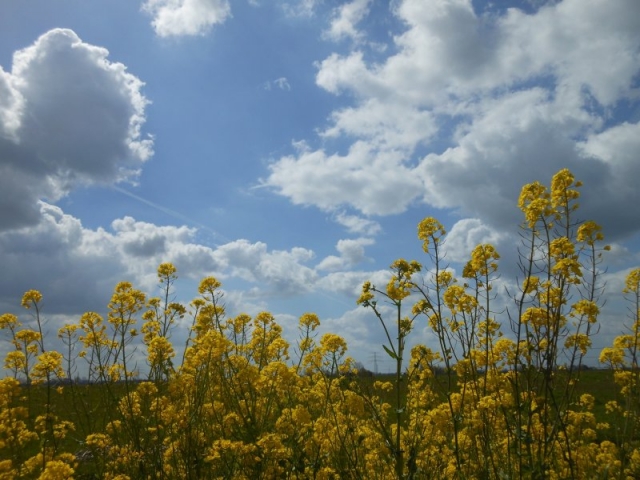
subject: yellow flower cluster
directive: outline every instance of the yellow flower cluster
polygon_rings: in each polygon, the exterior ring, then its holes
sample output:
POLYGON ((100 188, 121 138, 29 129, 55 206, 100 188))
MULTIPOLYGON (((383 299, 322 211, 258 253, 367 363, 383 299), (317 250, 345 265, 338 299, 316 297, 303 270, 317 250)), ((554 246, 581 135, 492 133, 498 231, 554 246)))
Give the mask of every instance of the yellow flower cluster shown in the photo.
POLYGON ((602 351, 599 359, 613 369, 620 397, 605 406, 615 428, 595 417, 599 398, 576 393, 582 360, 590 349, 599 314, 596 245, 603 240, 599 225, 572 221, 580 184, 567 169, 552 178, 550 190, 537 182, 524 187, 518 200, 524 216, 523 281, 512 306, 494 305, 499 254, 493 245, 481 244, 471 251, 460 281, 452 268, 443 263, 446 231, 438 221, 428 217, 418 226, 418 238, 433 265, 424 272, 421 263, 399 259, 392 264, 386 289, 365 282, 358 303, 374 312, 388 342, 383 347, 396 366, 393 378, 371 379, 355 370, 343 337, 329 332, 317 338, 320 321, 313 312, 300 315, 298 342, 291 346, 275 316, 267 312, 226 317, 220 281, 211 276, 201 281, 197 297, 187 306, 171 301, 178 270, 168 262, 157 267, 161 295, 150 298, 127 281, 116 285, 106 319, 94 312, 86 312, 75 324, 63 326, 58 333, 67 348, 65 355, 45 348, 38 308, 43 296, 37 291, 26 292, 22 304, 35 310, 36 328, 23 328, 15 314, 0 315, 0 328, 8 333, 13 348, 4 359, 13 376, 0 380, 0 478, 105 478, 264 479, 275 478, 308 479, 368 478, 372 479, 639 478, 640 378, 637 355, 640 336, 640 269, 630 270, 624 291, 632 304, 630 330, 602 351), (181 359, 170 339, 185 316, 191 320, 181 359), (427 330, 435 349, 414 342, 406 359, 407 341, 414 327, 427 330), (87 372, 88 390, 64 377, 79 369, 87 372), (37 407, 31 395, 45 391, 47 402, 37 407), (67 411, 55 410, 51 399, 59 395, 67 411), (140 380, 140 362, 146 363, 147 378, 140 380), (88 391, 101 393, 89 401, 88 391))
POLYGON ((429 246, 431 244, 437 248, 438 244, 440 243, 442 238, 446 235, 446 231, 439 221, 432 217, 428 217, 421 221, 418 226, 418 238, 423 241, 423 249, 425 253, 429 253, 429 246))

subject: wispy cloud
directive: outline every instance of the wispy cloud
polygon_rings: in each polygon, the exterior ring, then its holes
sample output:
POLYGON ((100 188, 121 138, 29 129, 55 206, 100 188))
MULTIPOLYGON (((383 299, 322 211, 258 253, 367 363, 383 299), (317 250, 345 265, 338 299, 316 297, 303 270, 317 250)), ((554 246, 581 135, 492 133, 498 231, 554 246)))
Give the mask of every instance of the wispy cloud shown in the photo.
POLYGON ((228 242, 231 240, 218 232, 203 224, 181 213, 135 194, 116 185, 114 185, 110 188, 135 200, 153 208, 174 218, 196 227, 199 229, 205 230, 214 235, 218 239, 223 242, 228 242))
POLYGON ((272 88, 277 88, 281 90, 287 91, 291 91, 291 85, 286 77, 280 77, 274 80, 266 81, 263 85, 264 89, 268 91, 272 91, 272 88))

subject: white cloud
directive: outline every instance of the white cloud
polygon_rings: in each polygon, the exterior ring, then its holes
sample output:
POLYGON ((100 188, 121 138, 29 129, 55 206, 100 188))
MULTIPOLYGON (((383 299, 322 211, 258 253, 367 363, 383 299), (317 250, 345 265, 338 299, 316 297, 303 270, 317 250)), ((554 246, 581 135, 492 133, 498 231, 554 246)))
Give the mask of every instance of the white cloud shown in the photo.
POLYGON ((341 257, 347 261, 349 265, 355 265, 365 260, 364 251, 364 247, 375 243, 372 239, 364 238, 360 238, 356 239, 345 239, 339 240, 336 246, 337 251, 340 253, 341 257))
POLYGON ((640 213, 625 206, 637 201, 637 124, 615 125, 610 109, 623 100, 637 102, 637 76, 640 71, 640 3, 630 0, 612 3, 602 0, 550 2, 530 14, 513 7, 502 13, 475 13, 471 0, 405 0, 397 3, 394 12, 407 28, 393 39, 395 51, 379 63, 370 62, 360 49, 343 54, 333 53, 318 64, 317 85, 335 95, 351 94, 354 104, 332 112, 329 125, 320 131, 321 138, 346 144, 346 154, 308 147, 276 161, 264 183, 296 204, 313 205, 328 211, 347 205, 367 215, 399 214, 419 198, 432 206, 457 210, 461 215, 479 218, 492 227, 505 227, 519 223, 521 216, 515 205, 521 185, 536 180, 547 182, 558 169, 568 166, 589 188, 583 200, 584 214, 602 222, 615 237, 639 229, 640 213))
POLYGON ((43 34, 33 45, 14 53, 12 71, 0 73, 0 130, 0 205, 4 214, 0 217, 0 230, 23 225, 32 225, 40 219, 38 200, 56 201, 78 185, 103 184, 135 179, 141 166, 152 154, 152 140, 141 138, 141 128, 145 120, 145 108, 148 102, 142 93, 143 83, 121 64, 109 61, 107 49, 85 43, 71 30, 55 29, 43 34))
POLYGON ((382 287, 386 285, 390 277, 390 270, 380 270, 376 271, 350 271, 332 272, 324 276, 318 280, 317 285, 324 290, 335 293, 339 293, 345 296, 353 298, 353 302, 360 296, 363 283, 370 280, 373 285, 382 287))
POLYGON ((399 103, 386 103, 376 98, 371 98, 354 108, 347 108, 333 112, 331 116, 332 126, 320 134, 325 137, 338 137, 342 135, 358 138, 366 138, 369 144, 381 149, 395 150, 400 149, 412 152, 417 145, 427 142, 437 131, 436 121, 432 112, 415 109, 399 103))
POLYGON ((464 98, 476 93, 490 93, 493 89, 513 86, 518 82, 546 75, 556 76, 558 87, 579 91, 585 86, 602 103, 609 104, 620 96, 628 93, 638 65, 637 33, 640 28, 640 6, 633 0, 622 0, 613 6, 605 0, 567 0, 549 4, 533 14, 527 14, 515 8, 509 9, 503 18, 492 14, 477 16, 470 0, 404 0, 398 4, 395 13, 409 28, 394 39, 398 52, 379 65, 366 65, 360 52, 344 56, 334 54, 322 62, 318 78, 319 85, 333 93, 348 90, 363 96, 382 95, 410 101, 415 105, 440 105, 451 98, 464 98))
POLYGON ((601 0, 565 0, 543 7, 533 17, 515 9, 511 9, 500 25, 505 37, 498 54, 503 69, 507 69, 511 75, 515 75, 515 69, 523 68, 522 72, 528 75, 544 73, 549 69, 558 77, 558 87, 579 90, 585 87, 602 105, 612 105, 620 98, 628 95, 632 89, 631 84, 636 73, 640 54, 638 47, 638 33, 640 29, 640 4, 633 0, 622 0, 614 3, 601 0), (516 63, 507 63, 514 58, 516 63))
POLYGON ((281 5, 286 15, 292 17, 296 17, 309 18, 313 16, 317 7, 321 0, 291 0, 282 3, 281 5))
MULTIPOLYGON (((116 283, 125 280, 133 282, 135 286, 155 295, 157 282, 156 270, 159 263, 170 262, 176 266, 180 277, 196 280, 212 275, 224 280, 242 279, 253 287, 252 297, 265 296, 274 299, 308 292, 314 287, 319 277, 314 269, 305 265, 314 259, 314 252, 296 246, 288 250, 269 250, 265 243, 239 240, 213 248, 195 242, 196 229, 180 226, 160 226, 126 217, 113 221, 110 230, 99 228, 95 230, 85 228, 79 220, 65 213, 58 207, 45 203, 39 203, 41 221, 36 225, 0 233, 0 263, 11 275, 0 278, 0 311, 13 311, 23 293, 29 289, 40 289, 45 296, 47 312, 53 314, 72 314, 104 308, 116 283)), ((359 255, 358 249, 347 244, 343 249, 350 258, 359 255)))
POLYGON ((337 241, 336 248, 340 255, 339 257, 333 255, 326 257, 320 262, 316 268, 320 270, 334 271, 352 267, 366 260, 365 253, 365 246, 371 245, 375 243, 373 239, 367 238, 360 238, 356 239, 344 239, 337 241))
POLYGON ((287 91, 291 91, 291 86, 286 77, 280 77, 272 81, 268 81, 264 83, 264 89, 268 91, 275 87, 281 90, 287 91))
POLYGON ((313 259, 314 253, 307 249, 295 247, 287 251, 268 251, 267 245, 261 242, 252 243, 244 239, 240 239, 218 247, 214 254, 215 260, 233 276, 238 277, 250 282, 259 283, 264 290, 281 295, 288 295, 309 291, 317 279, 315 270, 303 265, 313 259))
POLYGON ((332 54, 318 65, 318 73, 316 77, 316 84, 331 93, 338 94, 347 89, 354 91, 364 97, 373 97, 377 92, 381 96, 385 94, 384 88, 376 77, 375 73, 369 71, 361 51, 356 51, 345 57, 343 57, 335 53, 332 54))
POLYGON ((343 269, 345 262, 343 258, 333 255, 331 255, 324 258, 315 268, 319 270, 331 271, 335 271, 343 269))
MULTIPOLYGON (((212 274, 224 277, 223 266, 215 257, 214 250, 206 246, 195 243, 196 229, 183 226, 160 226, 136 220, 130 217, 125 217, 113 221, 111 225, 113 233, 98 230, 97 232, 87 231, 86 235, 89 239, 97 235, 103 239, 113 252, 117 252, 126 268, 127 274, 133 276, 142 287, 152 289, 156 283, 156 269, 159 264, 165 262, 172 262, 182 275, 197 280, 212 274)), ((96 248, 90 243, 90 249, 96 248)))
POLYGON ((153 16, 152 25, 157 35, 164 37, 186 35, 201 35, 207 33, 214 25, 224 23, 231 15, 231 8, 228 0, 146 0, 142 7, 143 10, 153 16))
POLYGON ((612 188, 610 194, 637 204, 640 199, 638 189, 634 182, 628 180, 640 178, 640 163, 638 153, 640 149, 640 123, 632 124, 625 122, 598 133, 591 135, 583 142, 579 143, 578 147, 583 154, 601 160, 610 170, 612 178, 612 188))
POLYGON ((471 252, 477 245, 488 243, 497 246, 505 237, 505 235, 484 224, 478 219, 462 219, 457 222, 449 231, 446 238, 446 250, 447 260, 462 263, 468 261, 471 252))
POLYGON ((463 214, 476 216, 493 225, 511 225, 520 223, 521 215, 515 205, 521 185, 536 180, 547 182, 555 171, 563 167, 571 167, 583 180, 589 181, 581 175, 590 169, 597 170, 598 166, 591 162, 579 158, 575 150, 575 144, 570 135, 578 130, 580 125, 586 128, 595 122, 587 115, 572 115, 572 110, 562 103, 554 102, 543 88, 535 88, 505 95, 497 99, 488 99, 478 104, 474 119, 469 125, 459 125, 456 141, 457 145, 446 150, 441 154, 430 153, 423 158, 416 172, 424 180, 424 199, 427 203, 442 208, 459 208, 463 214))
POLYGON ((270 166, 271 173, 267 179, 262 181, 263 185, 274 188, 279 193, 290 198, 294 204, 313 204, 325 210, 332 210, 349 204, 366 215, 401 213, 422 192, 421 183, 402 162, 402 154, 394 151, 377 151, 366 143, 361 141, 353 144, 346 155, 333 154, 328 156, 323 150, 311 151, 302 148, 296 156, 284 157, 270 166))
POLYGON ((335 8, 333 12, 333 18, 329 27, 324 33, 324 37, 337 41, 347 38, 357 42, 363 38, 363 33, 357 29, 357 24, 368 14, 371 2, 371 0, 354 0, 335 8))
POLYGON ((22 104, 23 100, 21 95, 13 85, 12 77, 10 73, 6 72, 0 66, 0 138, 10 139, 14 141, 17 140, 16 135, 16 131, 20 125, 20 118, 22 114, 22 104))
POLYGON ((370 356, 372 348, 379 349, 381 344, 386 343, 384 332, 377 319, 371 311, 359 306, 347 311, 339 317, 335 318, 322 319, 321 324, 321 332, 333 332, 343 337, 347 343, 349 356, 363 362, 370 356))
POLYGON ((281 77, 275 80, 274 79, 274 84, 279 88, 282 90, 291 90, 291 87, 286 77, 281 77))
POLYGON ((382 229, 379 223, 356 215, 350 215, 340 211, 335 217, 335 221, 346 228, 351 233, 360 234, 368 236, 376 236, 382 229))

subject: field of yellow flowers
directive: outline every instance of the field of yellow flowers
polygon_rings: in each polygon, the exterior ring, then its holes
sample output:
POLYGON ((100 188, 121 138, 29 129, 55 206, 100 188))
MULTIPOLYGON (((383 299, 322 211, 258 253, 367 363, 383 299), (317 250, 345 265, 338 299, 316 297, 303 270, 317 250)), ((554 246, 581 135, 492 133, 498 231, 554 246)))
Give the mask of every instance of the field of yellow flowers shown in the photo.
POLYGON ((14 314, 0 315, 0 326, 13 346, 3 362, 10 375, 0 380, 0 479, 26 478, 183 479, 617 479, 640 479, 640 390, 638 360, 640 337, 640 268, 629 271, 624 292, 631 305, 626 333, 601 352, 600 361, 617 384, 596 416, 595 405, 604 401, 585 391, 583 360, 597 330, 601 292, 601 256, 607 248, 598 224, 574 221, 580 184, 567 169, 556 173, 548 187, 536 182, 523 187, 518 203, 523 215, 519 289, 507 293, 512 305, 506 310, 493 307, 500 254, 489 244, 477 245, 458 279, 444 263, 445 228, 432 217, 419 223, 418 232, 428 264, 400 259, 391 264, 391 279, 387 285, 364 284, 358 303, 372 312, 387 336, 386 353, 395 361, 395 375, 364 380, 356 375, 344 339, 334 334, 316 335, 320 320, 310 312, 299 318, 299 340, 292 346, 271 314, 226 316, 219 282, 212 277, 201 280, 198 297, 187 306, 170 300, 177 269, 167 262, 157 268, 162 297, 150 298, 127 281, 116 286, 105 318, 91 311, 82 315, 77 324, 66 325, 57 332, 65 348, 60 352, 47 349, 41 321, 41 292, 26 291, 21 304, 33 312, 34 328, 26 328, 14 314), (406 352, 406 340, 416 324, 428 325, 438 342, 434 349, 420 344, 406 352), (179 318, 193 320, 183 355, 177 356, 170 338, 179 318), (133 357, 133 345, 144 344, 148 372, 142 382, 133 357), (88 376, 82 384, 70 380, 80 364, 88 376))

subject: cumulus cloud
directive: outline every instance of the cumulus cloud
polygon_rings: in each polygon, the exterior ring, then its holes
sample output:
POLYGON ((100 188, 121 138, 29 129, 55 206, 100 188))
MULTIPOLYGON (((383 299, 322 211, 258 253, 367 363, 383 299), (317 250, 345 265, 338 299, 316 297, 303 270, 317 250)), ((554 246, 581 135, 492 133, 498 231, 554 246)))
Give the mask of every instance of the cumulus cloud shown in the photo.
POLYGON ((152 139, 142 137, 141 129, 145 119, 145 108, 148 102, 142 93, 143 83, 120 63, 109 61, 107 49, 85 43, 70 29, 54 29, 41 36, 34 44, 15 53, 11 70, 6 72, 0 68, 0 208, 0 230, 35 224, 41 219, 38 200, 56 201, 78 185, 106 184, 135 179, 141 166, 152 154, 152 139))
POLYGON ((351 215, 344 212, 339 212, 335 217, 335 221, 346 228, 348 232, 358 234, 369 236, 376 236, 382 229, 378 222, 355 215, 351 215))
POLYGON ((640 28, 640 5, 632 0, 624 0, 613 4, 600 0, 564 0, 563 2, 551 3, 541 9, 534 15, 527 15, 516 9, 510 10, 500 24, 505 39, 497 53, 502 68, 515 77, 517 68, 525 67, 520 75, 532 76, 550 70, 557 76, 557 89, 567 88, 577 90, 585 88, 601 105, 611 105, 630 94, 633 89, 633 79, 637 73, 640 54, 638 50, 638 32, 640 28), (509 63, 516 56, 517 63, 509 63))
POLYGON ((365 246, 371 245, 375 243, 373 239, 367 238, 360 238, 356 239, 340 239, 336 245, 336 250, 339 252, 340 256, 333 255, 326 257, 320 262, 316 268, 320 270, 324 270, 333 271, 352 267, 362 262, 366 259, 365 254, 365 246))
POLYGON ((376 98, 372 98, 365 101, 356 108, 347 108, 331 113, 332 126, 321 132, 322 137, 333 138, 343 135, 350 137, 365 138, 369 144, 383 150, 404 150, 408 153, 412 152, 417 145, 427 142, 437 131, 436 119, 432 112, 416 109, 397 103, 388 103, 376 98))
POLYGON ((398 3, 394 13, 409 27, 394 39, 398 52, 379 65, 367 65, 359 51, 345 56, 333 54, 322 63, 317 82, 331 92, 349 90, 363 96, 380 95, 409 100, 418 105, 441 105, 448 97, 461 98, 477 93, 491 93, 492 89, 516 86, 521 82, 545 75, 556 77, 558 87, 578 89, 585 87, 601 101, 608 103, 629 92, 637 67, 637 33, 640 22, 635 14, 640 7, 632 0, 623 0, 612 7, 604 0, 588 0, 588 5, 579 0, 552 2, 530 15, 514 7, 501 16, 495 14, 477 15, 470 0, 437 0, 430 2, 406 0, 398 3))
POLYGON ((421 192, 421 183, 419 179, 411 175, 408 168, 400 163, 401 155, 393 151, 378 151, 365 142, 355 142, 346 155, 328 154, 322 150, 311 151, 305 148, 300 149, 298 155, 284 157, 270 166, 270 176, 262 181, 263 185, 277 189, 279 193, 290 198, 294 204, 308 205, 312 204, 329 211, 348 205, 355 207, 366 215, 401 213, 421 192))
POLYGON ((347 311, 339 317, 323 319, 321 325, 322 332, 329 332, 336 333, 342 336, 348 344, 348 355, 364 363, 371 356, 372 348, 383 350, 380 345, 386 343, 386 339, 384 335, 384 330, 380 327, 378 319, 373 315, 371 311, 362 307, 357 307, 347 311))
POLYGON ((313 259, 315 253, 310 250, 299 247, 295 247, 287 251, 278 250, 268 251, 266 243, 260 242, 252 243, 244 239, 240 239, 218 247, 214 253, 214 257, 223 268, 228 268, 229 274, 251 282, 261 284, 264 288, 263 292, 274 293, 280 295, 290 295, 309 291, 317 279, 317 272, 304 264, 313 259))
POLYGON ((144 288, 151 289, 156 285, 157 281, 155 270, 159 264, 165 262, 172 262, 182 275, 197 280, 205 276, 214 274, 222 277, 224 266, 214 258, 214 250, 209 247, 195 243, 196 229, 183 226, 160 226, 145 222, 137 221, 131 217, 113 220, 110 232, 99 228, 96 232, 90 231, 86 232, 88 238, 97 237, 110 246, 111 251, 117 254, 126 266, 126 272, 144 288))
POLYGON ((86 310, 96 310, 105 307, 117 276, 126 270, 121 257, 113 254, 112 246, 108 238, 98 232, 88 236, 79 220, 65 214, 57 207, 42 202, 39 206, 40 222, 35 225, 0 233, 0 262, 5 270, 12 274, 0 276, 0 311, 15 311, 23 293, 30 289, 39 289, 44 295, 44 307, 48 315, 57 313, 78 314, 86 310))
POLYGON ((614 238, 630 234, 640 226, 640 211, 627 207, 640 201, 634 181, 637 177, 638 125, 630 109, 617 108, 623 102, 636 106, 640 65, 640 4, 632 0, 623 0, 613 5, 605 0, 568 0, 549 2, 529 13, 517 8, 479 13, 470 0, 404 0, 394 4, 393 12, 406 29, 394 37, 388 58, 373 63, 357 45, 351 52, 331 54, 318 64, 317 83, 324 91, 353 98, 352 106, 334 111, 320 134, 322 140, 340 140, 341 152, 307 146, 274 162, 264 184, 296 203, 334 211, 347 206, 367 215, 387 215, 401 213, 418 200, 435 207, 451 209, 466 217, 481 218, 487 226, 502 228, 519 223, 521 216, 514 204, 522 185, 537 180, 548 182, 554 172, 567 166, 589 187, 583 199, 584 215, 602 222, 614 238))
POLYGON ((6 72, 0 66, 0 138, 17 140, 16 131, 20 125, 20 121, 22 102, 22 97, 18 91, 13 85, 12 77, 10 73, 6 72))
POLYGON ((447 260, 460 263, 468 261, 471 252, 478 244, 490 244, 497 246, 505 237, 505 235, 486 225, 484 225, 480 219, 473 219, 469 218, 460 220, 451 228, 446 237, 446 246, 447 260))
POLYGON ((347 271, 333 272, 329 273, 318 280, 317 285, 324 290, 334 293, 338 293, 351 298, 355 301, 360 295, 363 283, 370 280, 373 285, 382 287, 388 283, 390 276, 389 270, 379 270, 377 271, 347 271))
POLYGON ((43 202, 39 204, 42 220, 36 225, 0 233, 0 261, 13 275, 0 278, 0 306, 11 311, 27 289, 40 289, 47 299, 47 313, 73 314, 104 308, 115 284, 124 280, 131 281, 139 288, 154 293, 157 284, 156 269, 161 262, 172 262, 178 269, 180 276, 198 280, 207 275, 225 276, 225 263, 217 259, 212 248, 195 243, 196 230, 183 226, 159 226, 126 217, 113 221, 110 229, 99 228, 95 230, 84 227, 79 220, 65 213, 58 207, 43 202))
POLYGON ((182 272, 189 277, 197 280, 208 275, 214 275, 222 279, 229 278, 239 278, 255 287, 255 295, 268 295, 283 297, 307 292, 313 287, 318 277, 315 270, 305 265, 315 257, 314 251, 299 247, 294 247, 289 250, 270 250, 264 242, 251 242, 241 239, 212 248, 194 242, 196 230, 185 226, 158 226, 127 217, 113 221, 112 226, 113 234, 108 233, 115 250, 124 258, 130 272, 148 288, 155 284, 155 269, 160 262, 171 262, 182 272))
MULTIPOLYGON (((14 310, 24 292, 29 289, 40 289, 47 299, 47 312, 53 314, 73 314, 105 307, 115 283, 124 280, 131 281, 139 288, 154 294, 157 283, 156 268, 160 263, 171 262, 177 267, 180 276, 196 280, 211 275, 224 279, 242 279, 254 288, 253 296, 267 296, 279 298, 306 293, 314 287, 319 277, 318 273, 306 264, 313 260, 314 254, 311 250, 295 247, 289 250, 269 250, 265 243, 239 240, 213 248, 195 242, 196 229, 183 226, 160 226, 126 217, 114 220, 109 229, 99 228, 95 230, 84 227, 79 220, 65 213, 58 207, 42 202, 39 205, 42 221, 36 225, 0 233, 0 262, 11 274, 0 278, 0 310, 6 311, 14 310)), ((346 243, 340 247, 347 258, 356 259, 360 254, 358 247, 346 243)))
POLYGON ((570 134, 575 134, 580 121, 585 128, 594 123, 590 116, 572 115, 566 104, 552 100, 542 87, 503 95, 497 99, 488 99, 480 103, 471 123, 459 126, 455 146, 448 148, 442 154, 430 153, 422 159, 415 173, 424 180, 424 201, 437 207, 459 209, 463 214, 477 216, 494 225, 511 225, 519 223, 520 214, 515 205, 521 185, 536 180, 548 182, 552 174, 562 167, 570 167, 585 181, 603 171, 602 166, 588 159, 580 158, 570 134))
POLYGON ((143 10, 153 16, 152 25, 157 35, 164 37, 186 35, 201 35, 207 33, 214 25, 224 23, 231 15, 230 3, 226 0, 146 0, 142 7, 143 10))
POLYGON ((371 2, 371 0, 353 0, 334 9, 333 18, 329 27, 324 33, 324 37, 337 41, 347 38, 357 42, 362 39, 363 33, 357 29, 357 24, 368 14, 371 2))

